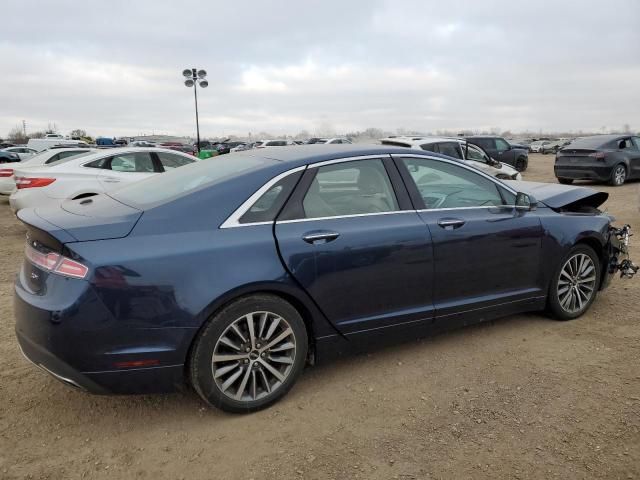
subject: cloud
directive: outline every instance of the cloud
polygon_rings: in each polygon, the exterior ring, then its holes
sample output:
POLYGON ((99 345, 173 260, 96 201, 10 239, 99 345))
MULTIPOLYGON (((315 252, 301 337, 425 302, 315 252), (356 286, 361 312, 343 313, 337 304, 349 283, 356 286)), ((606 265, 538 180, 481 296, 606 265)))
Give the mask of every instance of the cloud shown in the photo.
POLYGON ((275 134, 329 128, 339 132, 372 127, 427 130, 498 127, 515 130, 585 130, 629 124, 640 129, 640 58, 636 53, 640 40, 640 3, 634 0, 568 2, 450 1, 407 0, 275 2, 246 1, 226 2, 184 1, 179 4, 147 0, 103 2, 9 0, 3 4, 3 19, 29 18, 29 28, 23 22, 5 21, 0 32, 0 51, 5 75, 0 76, 0 136, 25 119, 29 130, 41 129, 54 121, 64 133, 74 128, 85 128, 95 134, 118 135, 158 132, 194 134, 193 93, 182 85, 181 70, 186 67, 206 68, 210 87, 199 92, 201 129, 205 137, 271 130, 275 134))

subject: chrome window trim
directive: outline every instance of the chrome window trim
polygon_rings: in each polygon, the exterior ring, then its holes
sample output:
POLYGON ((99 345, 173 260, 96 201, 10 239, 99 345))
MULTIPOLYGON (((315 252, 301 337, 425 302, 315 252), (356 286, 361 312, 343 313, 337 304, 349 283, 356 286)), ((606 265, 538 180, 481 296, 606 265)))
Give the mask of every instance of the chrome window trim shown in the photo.
POLYGON ((444 162, 461 167, 490 180, 495 184, 514 194, 518 194, 515 190, 504 184, 494 177, 458 161, 454 161, 429 155, 408 153, 404 154, 395 153, 393 154, 381 154, 339 158, 302 166, 291 169, 278 175, 267 182, 244 202, 220 225, 219 229, 265 225, 282 224, 345 218, 354 218, 368 216, 407 213, 431 212, 508 207, 518 209, 528 209, 528 207, 521 207, 513 205, 490 206, 454 207, 449 208, 397 210, 386 212, 381 212, 332 216, 328 217, 306 218, 276 221, 271 221, 244 223, 239 223, 239 220, 257 200, 277 182, 289 175, 304 170, 329 165, 353 161, 373 159, 383 159, 389 156, 394 159, 407 158, 422 158, 444 162))
POLYGON ((239 222, 240 218, 249 210, 254 203, 276 183, 289 175, 306 169, 308 165, 304 165, 286 171, 274 177, 266 183, 255 192, 245 201, 221 224, 219 228, 222 229, 237 227, 242 227, 258 225, 273 224, 273 221, 261 222, 245 223, 243 224, 239 222))
POLYGON ((518 192, 513 189, 505 184, 504 184, 494 177, 473 167, 471 167, 458 161, 454 161, 442 158, 425 155, 409 154, 397 154, 395 153, 391 155, 393 159, 408 158, 425 158, 435 160, 454 165, 461 167, 468 170, 473 173, 477 174, 486 178, 493 182, 495 184, 505 189, 515 195, 517 195, 518 192))
POLYGON ((389 154, 380 154, 376 155, 368 155, 351 157, 347 157, 329 160, 324 161, 308 165, 308 168, 316 168, 324 166, 329 165, 348 162, 354 161, 374 159, 378 159, 382 160, 389 157, 389 154))
POLYGON ((305 218, 286 220, 281 220, 274 222, 278 225, 279 224, 295 223, 314 221, 330 220, 335 219, 350 218, 365 217, 369 216, 386 215, 398 214, 411 213, 415 214, 417 210, 393 210, 395 211, 383 212, 379 212, 358 214, 338 215, 325 217, 305 218))

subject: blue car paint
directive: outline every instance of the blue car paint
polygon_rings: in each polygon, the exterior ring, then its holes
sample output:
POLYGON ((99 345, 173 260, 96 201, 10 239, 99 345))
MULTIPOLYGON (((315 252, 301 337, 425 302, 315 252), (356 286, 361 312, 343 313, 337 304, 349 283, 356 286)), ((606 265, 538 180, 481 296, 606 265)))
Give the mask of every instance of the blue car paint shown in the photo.
POLYGON ((543 308, 549 282, 561 258, 577 241, 586 240, 603 251, 607 243, 608 217, 595 215, 563 215, 543 205, 530 213, 511 208, 459 213, 468 224, 452 232, 436 226, 437 212, 417 212, 413 207, 396 214, 369 217, 288 222, 223 229, 218 226, 257 189, 274 176, 300 166, 330 159, 360 155, 404 153, 406 149, 359 147, 319 149, 315 146, 282 149, 277 159, 265 159, 263 166, 241 176, 142 211, 134 205, 125 206, 103 195, 81 206, 78 200, 62 209, 22 210, 19 215, 34 235, 49 236, 61 245, 63 253, 88 265, 91 275, 83 281, 46 273, 25 260, 15 286, 16 333, 21 347, 31 360, 94 393, 121 393, 170 391, 183 385, 191 345, 200 328, 218 308, 241 295, 258 292, 274 292, 299 308, 307 324, 315 356, 321 360, 360 346, 409 338, 503 315, 543 308), (341 236, 333 242, 312 246, 300 239, 308 231, 337 229, 341 236), (117 364, 152 358, 158 365, 123 370, 117 364))

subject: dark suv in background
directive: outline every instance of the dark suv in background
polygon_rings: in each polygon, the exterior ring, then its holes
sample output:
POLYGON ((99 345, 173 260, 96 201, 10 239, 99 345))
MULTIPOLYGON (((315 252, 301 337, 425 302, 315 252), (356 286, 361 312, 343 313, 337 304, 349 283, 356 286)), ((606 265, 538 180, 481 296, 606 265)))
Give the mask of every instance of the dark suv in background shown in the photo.
POLYGON ((489 156, 496 160, 510 165, 516 168, 519 172, 526 171, 528 164, 528 151, 523 147, 512 145, 503 138, 495 136, 470 136, 465 139, 470 143, 477 145, 487 152, 489 156))
POLYGON ((555 176, 561 184, 569 184, 576 180, 592 180, 606 182, 614 186, 623 185, 627 180, 640 178, 640 136, 622 135, 598 135, 578 138, 557 152, 554 167, 555 176))

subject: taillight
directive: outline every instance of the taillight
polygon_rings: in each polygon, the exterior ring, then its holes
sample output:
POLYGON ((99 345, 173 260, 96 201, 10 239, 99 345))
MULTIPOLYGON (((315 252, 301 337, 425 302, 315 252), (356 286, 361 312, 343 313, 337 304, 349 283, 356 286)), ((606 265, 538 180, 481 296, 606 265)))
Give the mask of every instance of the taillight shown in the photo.
POLYGON ((598 160, 604 160, 605 158, 605 153, 600 151, 598 152, 596 152, 589 154, 589 157, 595 158, 598 160))
POLYGON ((0 170, 0 178, 5 177, 10 177, 13 175, 14 171, 15 170, 7 168, 3 168, 1 169, 0 170))
POLYGON ((25 255, 28 260, 35 265, 47 271, 65 276, 82 279, 86 277, 89 269, 85 265, 54 252, 44 253, 37 250, 28 244, 25 249, 25 255))
POLYGON ((32 188, 43 187, 47 186, 53 183, 57 179, 53 178, 43 178, 21 177, 16 177, 15 182, 18 189, 32 188))

